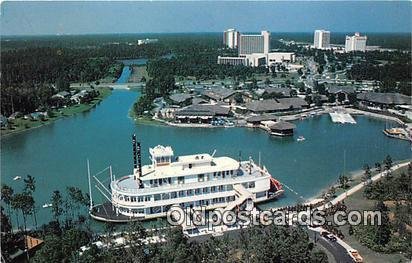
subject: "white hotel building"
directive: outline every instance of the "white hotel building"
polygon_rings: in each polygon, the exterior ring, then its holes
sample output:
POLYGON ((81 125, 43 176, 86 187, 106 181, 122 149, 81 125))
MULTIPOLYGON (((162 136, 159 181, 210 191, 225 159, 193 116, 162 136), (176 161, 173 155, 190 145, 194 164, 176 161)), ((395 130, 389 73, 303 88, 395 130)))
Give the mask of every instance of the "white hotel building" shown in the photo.
POLYGON ((366 48, 367 36, 360 36, 360 34, 356 32, 354 36, 346 36, 345 45, 345 51, 347 52, 356 51, 360 51, 365 52, 366 50, 366 48))
POLYGON ((330 47, 330 31, 320 30, 315 30, 314 35, 314 48, 319 49, 329 49, 330 47))
POLYGON ((269 53, 270 47, 270 32, 268 31, 261 31, 261 35, 248 35, 242 34, 240 35, 239 48, 239 56, 243 56, 255 53, 261 53, 265 54, 269 53))
POLYGON ((234 29, 229 29, 223 32, 223 44, 228 47, 233 49, 238 47, 240 33, 234 29))

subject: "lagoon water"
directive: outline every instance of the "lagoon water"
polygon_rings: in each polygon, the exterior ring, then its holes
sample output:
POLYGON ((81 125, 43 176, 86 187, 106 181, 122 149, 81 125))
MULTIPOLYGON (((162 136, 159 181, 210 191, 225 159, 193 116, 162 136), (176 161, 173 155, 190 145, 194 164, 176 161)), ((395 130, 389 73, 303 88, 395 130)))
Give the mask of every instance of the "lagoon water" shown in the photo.
MULTIPOLYGON (((172 146, 176 155, 204 152, 212 153, 215 149, 217 156, 227 155, 237 159, 241 151, 242 158, 247 159, 250 155, 257 162, 260 151, 262 162, 275 177, 292 188, 305 198, 312 197, 336 181, 338 177, 344 170, 353 171, 361 169, 366 162, 372 165, 390 154, 394 160, 403 160, 411 157, 410 143, 388 138, 381 132, 385 125, 384 121, 361 116, 355 117, 357 125, 333 124, 327 115, 296 121, 297 128, 295 138, 275 138, 260 130, 244 128, 182 128, 136 123, 128 116, 128 111, 139 94, 135 91, 114 91, 112 95, 88 112, 61 119, 49 125, 18 134, 7 136, 1 140, 1 182, 12 186, 17 191, 22 191, 23 180, 15 181, 11 180, 18 175, 22 177, 29 174, 35 177, 37 183, 35 198, 38 209, 38 222, 45 223, 52 219, 50 210, 41 208, 42 204, 50 202, 51 193, 55 190, 65 191, 67 186, 76 186, 87 192, 87 177, 86 160, 89 160, 93 174, 112 164, 114 174, 118 177, 131 173, 132 167, 132 157, 131 136, 134 132, 142 143, 143 163, 149 163, 148 148, 160 144, 172 146), (296 138, 301 135, 307 139, 303 142, 297 142, 296 138), (344 152, 346 152, 346 162, 344 162, 344 152)), ((284 197, 277 201, 266 204, 266 206, 277 206, 296 203, 298 199, 292 192, 286 191, 284 197)), ((96 189, 93 194, 96 200, 103 200, 96 189)), ((99 176, 108 178, 108 173, 99 176)))

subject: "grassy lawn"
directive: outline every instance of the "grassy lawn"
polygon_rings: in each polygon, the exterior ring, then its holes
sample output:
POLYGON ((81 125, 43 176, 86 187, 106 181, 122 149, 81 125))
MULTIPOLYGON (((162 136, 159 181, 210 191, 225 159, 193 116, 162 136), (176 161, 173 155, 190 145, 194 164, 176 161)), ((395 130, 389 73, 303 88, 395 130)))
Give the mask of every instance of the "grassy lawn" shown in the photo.
POLYGON ((128 81, 133 83, 140 82, 143 76, 144 77, 145 77, 147 81, 150 78, 147 72, 146 66, 133 66, 132 74, 131 75, 128 81))
POLYGON ((51 123, 54 121, 63 117, 71 116, 89 110, 105 98, 111 94, 111 89, 107 87, 104 87, 99 89, 100 94, 88 104, 78 104, 74 105, 64 108, 57 109, 52 111, 54 117, 50 117, 43 120, 33 120, 21 118, 18 118, 12 121, 13 125, 13 129, 7 128, 1 128, 1 136, 5 135, 19 132, 51 123))

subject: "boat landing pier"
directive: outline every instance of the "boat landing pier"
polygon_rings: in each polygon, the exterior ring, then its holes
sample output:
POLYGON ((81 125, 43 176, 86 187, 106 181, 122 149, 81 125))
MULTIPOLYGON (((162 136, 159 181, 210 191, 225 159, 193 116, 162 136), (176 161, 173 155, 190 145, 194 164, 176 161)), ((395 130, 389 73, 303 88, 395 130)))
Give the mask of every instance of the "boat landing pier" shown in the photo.
POLYGON ((345 123, 356 124, 356 122, 352 116, 348 113, 344 112, 330 112, 329 114, 331 118, 334 123, 340 123, 344 124, 345 123))

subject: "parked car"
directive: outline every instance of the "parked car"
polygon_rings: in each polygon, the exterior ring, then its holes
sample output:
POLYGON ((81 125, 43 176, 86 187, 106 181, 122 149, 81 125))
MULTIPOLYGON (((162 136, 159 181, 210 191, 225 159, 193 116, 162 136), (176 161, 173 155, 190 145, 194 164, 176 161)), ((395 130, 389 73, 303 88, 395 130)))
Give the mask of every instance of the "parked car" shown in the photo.
POLYGON ((321 234, 321 236, 333 242, 337 241, 337 238, 332 234, 326 231, 322 231, 321 234))
POLYGON ((362 263, 363 262, 363 258, 362 258, 357 250, 351 249, 352 250, 348 250, 349 254, 354 260, 354 261, 358 263, 362 263))

